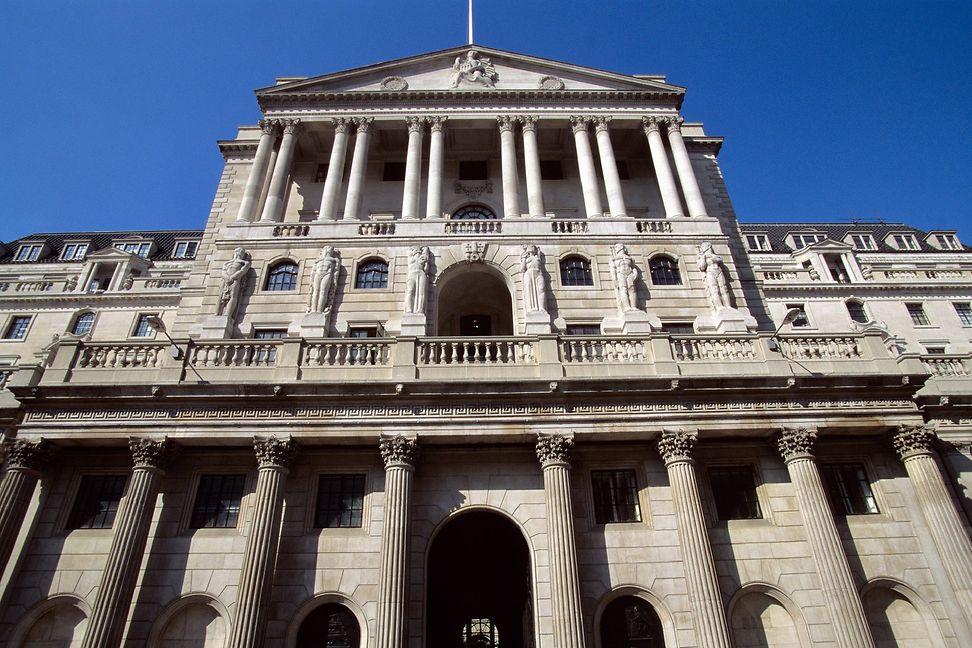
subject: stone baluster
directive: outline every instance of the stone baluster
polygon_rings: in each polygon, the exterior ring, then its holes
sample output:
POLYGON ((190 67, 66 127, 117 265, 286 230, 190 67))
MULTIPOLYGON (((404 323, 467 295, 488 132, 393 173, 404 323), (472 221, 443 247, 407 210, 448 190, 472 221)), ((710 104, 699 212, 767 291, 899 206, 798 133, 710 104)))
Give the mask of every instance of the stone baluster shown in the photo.
POLYGON ((603 210, 600 198, 600 194, 588 131, 588 125, 590 121, 589 117, 571 116, 570 120, 575 142, 579 173, 587 216, 603 217, 603 210))
POLYGON ((114 648, 120 646, 146 544, 165 464, 170 454, 171 444, 166 440, 157 441, 141 438, 132 438, 129 443, 134 465, 126 495, 119 508, 114 525, 114 533, 107 560, 94 601, 82 648, 114 648))
POLYGON ((708 217, 697 179, 680 130, 684 118, 678 117, 671 117, 666 120, 668 137, 678 175, 686 201, 689 215, 695 217, 708 217))
POLYGON ((626 210, 616 161, 610 136, 609 127, 610 117, 596 117, 594 120, 596 137, 601 165, 610 212, 613 217, 626 217, 626 210))
POLYGON ((778 450, 784 460, 794 488, 823 593, 830 614, 837 645, 841 648, 875 648, 847 558, 843 549, 812 450, 817 436, 816 431, 808 428, 783 429, 777 441, 778 450))
POLYGON ((407 117, 406 122, 408 129, 408 138, 402 212, 402 219, 417 219, 419 212, 422 142, 424 119, 420 117, 407 117))
POLYGON ((584 648, 585 640, 571 501, 569 452, 573 445, 573 439, 564 435, 539 435, 536 446, 536 452, 542 467, 547 516, 552 608, 551 613, 553 624, 554 645, 558 648, 584 648))
POLYGON ((519 120, 521 124, 523 140, 524 159, 529 213, 531 217, 545 217, 546 213, 544 206, 542 190, 542 178, 536 129, 540 118, 532 116, 520 116, 519 120))
POLYGON ((277 135, 278 123, 274 120, 261 120, 259 124, 261 131, 261 136, 244 192, 237 220, 241 222, 248 222, 253 221, 266 176, 268 165, 277 135))
POLYGON ((520 216, 518 193, 518 175, 516 161, 515 142, 513 129, 516 122, 515 117, 505 116, 498 116, 497 120, 500 133, 502 178, 504 218, 516 218, 520 216))
POLYGON ((444 135, 443 128, 447 118, 443 116, 435 116, 426 118, 430 125, 430 139, 429 162, 427 193, 427 218, 442 218, 442 191, 444 148, 444 135))
POLYGON ((8 443, 8 452, 6 460, 6 469, 0 482, 0 565, 6 565, 11 555, 17 536, 24 521, 29 504, 42 470, 46 467, 51 457, 52 451, 51 445, 42 439, 38 441, 31 441, 18 439, 8 443))
POLYGON ((697 439, 697 434, 678 430, 665 430, 658 442, 658 448, 666 466, 678 523, 678 533, 691 607, 695 621, 697 643, 700 648, 730 648, 730 642, 726 617, 699 493, 692 453, 697 439))
POLYGON ((354 220, 359 218, 360 205, 361 197, 367 173, 368 153, 371 127, 373 122, 373 118, 354 118, 356 129, 355 143, 348 183, 348 188, 343 216, 343 220, 354 220))
POLYGON ((273 576, 278 550, 283 509, 285 480, 296 452, 296 443, 291 439, 283 440, 272 436, 267 438, 254 438, 254 447, 258 464, 258 477, 254 497, 255 503, 252 523, 247 538, 237 597, 237 609, 228 644, 229 648, 248 648, 261 645, 273 583, 273 576))
POLYGON ((343 181, 348 135, 348 130, 351 125, 351 120, 344 118, 331 119, 334 127, 334 139, 329 160, 318 217, 322 221, 332 221, 336 219, 336 211, 337 201, 343 181))
POLYGON ((385 467, 384 512, 378 594, 378 606, 376 648, 404 648, 407 611, 407 565, 411 496, 415 462, 418 448, 416 439, 402 436, 384 437, 380 440, 379 448, 385 467))
POLYGON ((683 215, 677 189, 668 158, 660 132, 660 126, 663 122, 663 118, 653 117, 643 117, 643 128, 649 143, 650 154, 659 186, 667 218, 675 218, 683 215))
POLYGON ((283 217, 284 202, 286 197, 296 141, 296 137, 300 127, 300 119, 286 119, 280 121, 283 128, 283 135, 278 153, 276 157, 266 200, 261 218, 261 222, 280 222, 283 217))
POLYGON ((903 463, 907 472, 934 543, 937 548, 955 595, 969 623, 972 624, 972 545, 934 455, 936 436, 933 430, 926 426, 901 426, 893 438, 893 444, 903 463))

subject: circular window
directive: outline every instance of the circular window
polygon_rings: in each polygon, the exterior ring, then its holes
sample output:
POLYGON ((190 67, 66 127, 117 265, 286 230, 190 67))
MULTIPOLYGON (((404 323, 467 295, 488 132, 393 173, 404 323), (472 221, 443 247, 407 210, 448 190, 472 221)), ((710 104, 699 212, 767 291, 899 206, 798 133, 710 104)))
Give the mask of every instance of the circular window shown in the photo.
POLYGON ((454 220, 491 220, 496 219, 495 213, 487 207, 480 205, 470 205, 461 208, 452 214, 451 219, 454 220))

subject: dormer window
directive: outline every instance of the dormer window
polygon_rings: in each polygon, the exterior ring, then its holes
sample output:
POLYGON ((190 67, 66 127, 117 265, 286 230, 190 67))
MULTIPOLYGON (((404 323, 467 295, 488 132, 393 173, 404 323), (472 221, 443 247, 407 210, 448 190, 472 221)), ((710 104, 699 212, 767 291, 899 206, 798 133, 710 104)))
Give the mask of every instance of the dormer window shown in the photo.
POLYGON ((68 261, 79 261, 84 259, 88 249, 88 243, 67 243, 62 250, 60 257, 61 260, 68 261))
POLYGON ((177 241, 173 251, 173 258, 195 258, 198 247, 198 241, 177 241))
POLYGON ((954 234, 934 234, 933 241, 936 247, 943 250, 960 250, 963 248, 954 234))
POLYGON ((858 251, 872 251, 877 249, 877 247, 873 237, 869 234, 854 234, 850 237, 854 249, 858 251))
POLYGON ((114 245, 115 248, 127 253, 135 254, 143 258, 148 258, 151 251, 152 243, 139 241, 140 242, 116 242, 114 245))
POLYGON ((31 262, 39 259, 43 248, 44 247, 42 243, 35 243, 31 244, 24 244, 19 247, 14 261, 23 262, 31 262))
POLYGON ((815 243, 822 241, 826 238, 824 234, 792 234, 791 236, 793 243, 793 249, 797 250, 805 248, 815 243))
POLYGON ((763 234, 748 234, 746 237, 747 246, 750 251, 757 251, 761 252, 766 251, 771 251, 770 243, 767 235, 763 234))
POLYGON ((916 237, 912 234, 894 234, 891 238, 895 248, 902 250, 916 251, 920 249, 916 237))

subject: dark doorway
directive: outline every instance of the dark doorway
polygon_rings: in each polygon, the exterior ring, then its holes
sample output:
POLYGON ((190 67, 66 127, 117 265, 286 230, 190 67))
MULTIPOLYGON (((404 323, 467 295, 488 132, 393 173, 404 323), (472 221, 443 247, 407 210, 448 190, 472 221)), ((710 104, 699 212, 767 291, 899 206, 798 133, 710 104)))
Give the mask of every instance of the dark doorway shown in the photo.
POLYGON ((604 611, 600 625, 601 642, 602 648, 664 648, 664 640, 660 620, 652 606, 642 599, 634 596, 623 596, 611 602, 604 611))
POLYGON ((488 336, 492 335, 492 320, 489 315, 473 314, 471 315, 465 315, 460 318, 460 330, 459 334, 462 336, 488 336))
POLYGON ((335 603, 329 603, 314 609, 303 621, 298 632, 296 643, 296 648, 359 648, 360 638, 360 629, 354 616, 345 606, 335 603))
POLYGON ((513 311, 511 294, 504 281, 482 264, 472 264, 471 267, 458 270, 460 274, 451 277, 443 283, 437 298, 437 336, 513 336, 513 311))
POLYGON ((519 529, 502 515, 486 511, 476 511, 455 517, 435 538, 429 555, 428 574, 427 632, 426 646, 434 648, 534 648, 532 590, 528 547, 519 529))

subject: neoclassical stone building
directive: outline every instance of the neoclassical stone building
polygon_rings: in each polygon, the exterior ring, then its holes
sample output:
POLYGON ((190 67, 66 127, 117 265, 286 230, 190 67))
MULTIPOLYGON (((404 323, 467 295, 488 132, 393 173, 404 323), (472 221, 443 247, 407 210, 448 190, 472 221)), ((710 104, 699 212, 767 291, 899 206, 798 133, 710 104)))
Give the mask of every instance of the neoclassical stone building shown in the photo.
POLYGON ((0 418, 6 454, 0 489, 0 641, 10 646, 492 648, 972 646, 972 548, 969 541, 972 420, 972 255, 951 231, 926 232, 895 224, 739 224, 716 161, 723 141, 679 115, 685 90, 658 76, 623 75, 482 47, 461 47, 313 78, 287 78, 256 92, 263 119, 218 144, 226 163, 204 230, 38 234, 0 245, 0 418))

